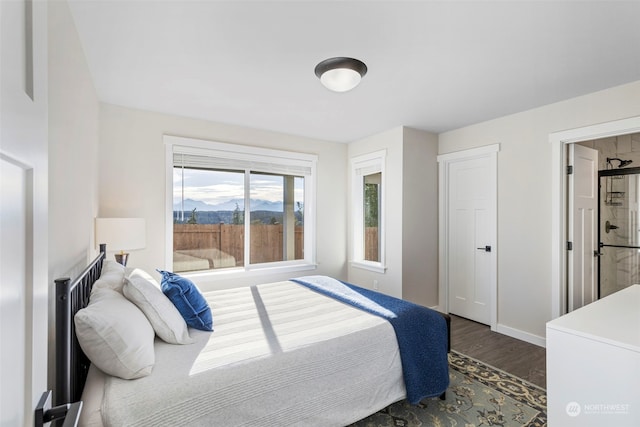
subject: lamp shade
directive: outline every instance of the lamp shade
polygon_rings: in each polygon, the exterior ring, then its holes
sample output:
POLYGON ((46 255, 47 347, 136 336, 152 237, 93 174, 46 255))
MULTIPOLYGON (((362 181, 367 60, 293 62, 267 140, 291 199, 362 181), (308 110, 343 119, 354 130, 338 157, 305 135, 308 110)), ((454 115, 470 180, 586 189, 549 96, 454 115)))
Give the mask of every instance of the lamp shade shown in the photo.
POLYGON ((107 244, 107 248, 120 251, 142 249, 146 247, 146 224, 144 218, 96 218, 95 222, 96 244, 103 243, 107 244))

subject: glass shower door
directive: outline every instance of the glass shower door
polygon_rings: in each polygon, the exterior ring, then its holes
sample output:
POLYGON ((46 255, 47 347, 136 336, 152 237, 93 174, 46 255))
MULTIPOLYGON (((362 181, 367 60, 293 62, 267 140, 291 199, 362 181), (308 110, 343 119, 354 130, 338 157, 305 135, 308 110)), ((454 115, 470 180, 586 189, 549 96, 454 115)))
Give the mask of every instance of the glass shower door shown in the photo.
POLYGON ((600 171, 599 240, 600 244, 599 259, 599 299, 629 286, 640 282, 640 222, 639 218, 640 206, 640 168, 622 169, 600 171))

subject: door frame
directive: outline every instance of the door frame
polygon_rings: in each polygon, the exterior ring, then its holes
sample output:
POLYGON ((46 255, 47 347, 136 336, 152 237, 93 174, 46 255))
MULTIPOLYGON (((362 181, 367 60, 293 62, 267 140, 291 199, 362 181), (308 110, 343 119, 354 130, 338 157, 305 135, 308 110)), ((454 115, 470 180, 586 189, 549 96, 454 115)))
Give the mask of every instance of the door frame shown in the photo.
POLYGON ((568 180, 566 172, 568 163, 566 148, 568 144, 640 132, 640 116, 629 118, 562 131, 549 134, 549 141, 552 153, 551 189, 552 203, 552 216, 551 220, 552 230, 551 265, 551 320, 567 313, 567 288, 568 284, 566 246, 568 231, 567 184, 568 180))
POLYGON ((449 198, 450 184, 449 177, 450 165, 455 162, 471 160, 482 158, 488 158, 491 162, 492 177, 494 184, 493 203, 495 225, 492 239, 491 279, 490 302, 491 306, 490 310, 491 314, 490 327, 492 331, 496 331, 498 314, 497 299, 497 253, 498 249, 497 240, 497 154, 500 150, 500 144, 494 144, 440 155, 436 156, 439 167, 439 275, 438 291, 439 297, 439 309, 445 313, 449 313, 449 286, 448 267, 449 263, 448 254, 449 244, 447 236, 449 235, 449 198))

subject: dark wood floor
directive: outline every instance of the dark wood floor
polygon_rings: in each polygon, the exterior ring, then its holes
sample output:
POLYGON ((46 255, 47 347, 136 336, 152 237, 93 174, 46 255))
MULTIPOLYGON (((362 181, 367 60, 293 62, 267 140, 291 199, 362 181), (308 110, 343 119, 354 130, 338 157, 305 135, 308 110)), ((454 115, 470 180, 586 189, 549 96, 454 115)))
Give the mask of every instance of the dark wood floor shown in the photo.
POLYGON ((461 317, 451 315, 451 346, 453 350, 481 361, 526 380, 541 387, 546 389, 546 352, 544 348, 491 331, 489 327, 461 317))

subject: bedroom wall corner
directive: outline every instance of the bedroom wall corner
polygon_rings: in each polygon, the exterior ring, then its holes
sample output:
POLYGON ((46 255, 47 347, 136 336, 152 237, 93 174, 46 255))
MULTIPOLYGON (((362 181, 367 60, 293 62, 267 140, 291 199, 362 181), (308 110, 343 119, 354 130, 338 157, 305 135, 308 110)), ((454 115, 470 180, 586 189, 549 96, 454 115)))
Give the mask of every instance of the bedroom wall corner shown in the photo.
POLYGON ((84 268, 88 260, 95 256, 93 222, 98 210, 98 169, 99 103, 92 79, 67 1, 56 1, 48 3, 48 70, 49 86, 48 109, 48 168, 49 194, 48 202, 49 236, 48 280, 49 286, 49 383, 51 389, 54 382, 54 355, 55 348, 54 325, 54 279, 61 277, 76 277, 84 268))
MULTIPOLYGON (((387 151, 384 180, 386 205, 385 209, 386 269, 385 273, 378 273, 362 269, 352 265, 349 266, 349 281, 364 287, 373 288, 373 281, 377 281, 378 290, 393 296, 405 299, 424 306, 431 307, 438 305, 438 281, 437 164, 438 136, 421 130, 400 126, 381 133, 349 143, 349 158, 385 149, 387 151)), ((352 235, 352 219, 349 213, 349 236, 352 235)), ((353 253, 352 248, 353 242, 349 238, 349 254, 353 253)), ((351 188, 351 176, 349 176, 349 188, 351 188)))
POLYGON ((438 135, 417 129, 406 127, 403 130, 403 142, 402 227, 402 282, 403 286, 402 293, 403 298, 426 307, 438 306, 438 168, 436 159, 438 150, 438 135))

